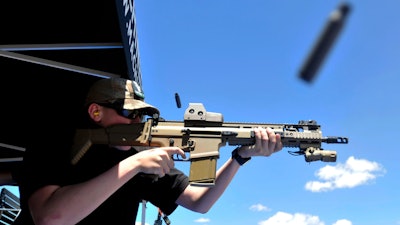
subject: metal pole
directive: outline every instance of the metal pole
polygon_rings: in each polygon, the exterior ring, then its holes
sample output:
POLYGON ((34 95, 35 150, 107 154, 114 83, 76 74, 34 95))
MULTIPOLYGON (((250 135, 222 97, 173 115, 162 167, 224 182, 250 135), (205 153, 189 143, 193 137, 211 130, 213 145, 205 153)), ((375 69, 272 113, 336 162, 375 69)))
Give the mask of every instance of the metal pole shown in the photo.
POLYGON ((146 212, 145 214, 146 208, 146 200, 142 200, 142 219, 141 224, 144 225, 145 225, 145 216, 146 212))

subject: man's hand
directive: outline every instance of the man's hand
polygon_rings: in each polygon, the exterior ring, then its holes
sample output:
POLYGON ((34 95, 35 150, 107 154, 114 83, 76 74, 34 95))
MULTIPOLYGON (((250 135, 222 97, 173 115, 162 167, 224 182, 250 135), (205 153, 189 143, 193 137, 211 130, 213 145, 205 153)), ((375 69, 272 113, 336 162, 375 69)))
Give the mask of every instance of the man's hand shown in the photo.
POLYGON ((174 167, 173 155, 176 154, 180 155, 183 158, 187 158, 183 150, 177 147, 162 147, 147 150, 146 151, 142 151, 134 155, 139 163, 140 172, 148 174, 154 174, 162 178, 167 173, 174 167))
POLYGON ((283 144, 282 144, 280 135, 275 133, 272 129, 269 128, 265 129, 260 127, 254 129, 256 141, 255 145, 251 146, 242 146, 238 151, 238 153, 241 157, 246 158, 254 156, 269 156, 276 152, 280 151, 283 147, 283 144))

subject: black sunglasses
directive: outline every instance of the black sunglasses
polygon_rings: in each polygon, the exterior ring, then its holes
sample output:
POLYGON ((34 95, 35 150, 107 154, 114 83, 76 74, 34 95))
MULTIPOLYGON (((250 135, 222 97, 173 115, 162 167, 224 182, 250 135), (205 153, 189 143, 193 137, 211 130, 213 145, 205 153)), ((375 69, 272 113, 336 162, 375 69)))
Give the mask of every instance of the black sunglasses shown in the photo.
POLYGON ((122 116, 127 118, 134 119, 138 117, 143 118, 143 112, 142 112, 138 110, 132 110, 123 109, 119 110, 116 110, 118 114, 122 116))
POLYGON ((138 117, 140 117, 142 120, 145 113, 142 111, 136 109, 134 110, 123 109, 121 106, 122 105, 117 103, 111 104, 106 104, 102 103, 98 105, 100 105, 104 107, 110 108, 115 110, 118 114, 124 117, 131 119, 135 119, 138 117))

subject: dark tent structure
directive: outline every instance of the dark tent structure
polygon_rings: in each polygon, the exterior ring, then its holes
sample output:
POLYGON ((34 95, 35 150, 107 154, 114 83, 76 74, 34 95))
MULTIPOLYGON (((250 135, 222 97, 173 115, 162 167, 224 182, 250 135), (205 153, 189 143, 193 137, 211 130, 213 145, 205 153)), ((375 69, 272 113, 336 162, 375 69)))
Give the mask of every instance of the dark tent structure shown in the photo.
POLYGON ((81 107, 88 87, 96 80, 116 76, 134 79, 141 84, 141 77, 137 47, 133 1, 115 0, 103 0, 35 1, 23 0, 21 1, 1 1, 0 26, 0 73, 1 79, 0 86, 1 105, 0 116, 1 120, 0 147, 0 171, 15 174, 22 159, 22 154, 28 141, 35 139, 47 140, 41 134, 41 129, 58 129, 69 125, 69 121, 79 121, 76 112, 77 107, 81 107))

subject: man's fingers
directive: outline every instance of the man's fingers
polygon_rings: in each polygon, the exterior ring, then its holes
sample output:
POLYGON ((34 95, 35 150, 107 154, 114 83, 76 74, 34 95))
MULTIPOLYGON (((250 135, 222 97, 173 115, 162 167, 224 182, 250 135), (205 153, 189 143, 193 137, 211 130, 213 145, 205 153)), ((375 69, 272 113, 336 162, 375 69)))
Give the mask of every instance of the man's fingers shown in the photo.
POLYGON ((186 155, 184 151, 178 147, 165 147, 164 149, 171 157, 172 159, 172 156, 176 154, 181 156, 182 158, 186 158, 186 155))
POLYGON ((283 144, 281 140, 281 136, 278 134, 276 134, 276 141, 275 152, 276 152, 280 151, 283 147, 283 144))
POLYGON ((262 149, 266 146, 268 146, 268 134, 266 132, 262 132, 262 128, 258 127, 254 129, 254 130, 256 141, 255 145, 260 147, 256 148, 256 151, 262 151, 262 149))
POLYGON ((272 129, 271 128, 267 128, 266 131, 268 138, 268 145, 267 147, 270 152, 271 150, 271 153, 275 152, 275 150, 277 142, 276 136, 272 129))

